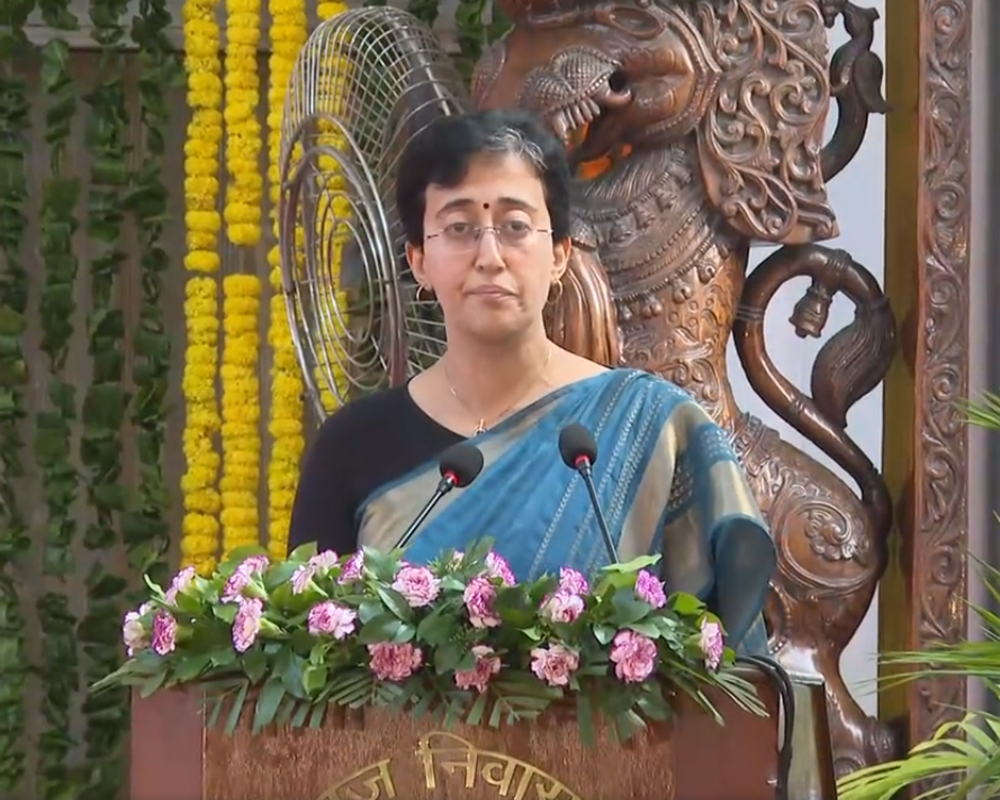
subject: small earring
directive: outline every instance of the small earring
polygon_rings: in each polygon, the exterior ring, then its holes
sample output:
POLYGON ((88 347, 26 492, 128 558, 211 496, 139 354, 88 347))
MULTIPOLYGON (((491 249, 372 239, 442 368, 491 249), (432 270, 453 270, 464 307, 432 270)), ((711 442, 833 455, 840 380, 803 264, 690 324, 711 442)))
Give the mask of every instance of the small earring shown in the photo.
POLYGON ((548 302, 553 304, 559 302, 563 295, 564 288, 561 277, 552 283, 550 287, 548 302), (557 289, 554 295, 552 289, 557 289))
POLYGON ((418 285, 415 294, 415 300, 418 302, 430 302, 434 300, 432 291, 423 283, 418 283, 418 285))

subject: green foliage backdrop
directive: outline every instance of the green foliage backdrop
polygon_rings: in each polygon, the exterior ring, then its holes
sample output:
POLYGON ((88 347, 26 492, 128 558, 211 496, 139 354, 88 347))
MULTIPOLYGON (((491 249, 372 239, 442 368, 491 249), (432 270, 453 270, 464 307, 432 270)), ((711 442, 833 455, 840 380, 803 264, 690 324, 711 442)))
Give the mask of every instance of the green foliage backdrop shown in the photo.
MULTIPOLYGON (((170 495, 179 496, 183 319, 183 143, 187 116, 179 56, 166 34, 179 26, 168 11, 179 4, 166 0, 93 0, 83 5, 64 0, 2 0, 0 35, 0 797, 4 800, 106 800, 123 794, 128 723, 128 698, 122 690, 94 697, 85 688, 121 663, 120 623, 146 571, 162 582, 164 570, 175 563, 180 514, 170 495), (41 46, 26 37, 29 19, 44 23, 52 33, 41 46), (83 27, 90 31, 86 48, 72 47, 83 27)), ((488 0, 462 0, 455 16, 459 67, 467 77, 483 48, 507 28, 488 0)), ((428 23, 440 22, 437 0, 411 0, 410 11, 428 23)), ((265 242, 257 257, 261 278, 266 276, 265 242)), ((263 377, 270 366, 266 355, 259 368, 263 377)))

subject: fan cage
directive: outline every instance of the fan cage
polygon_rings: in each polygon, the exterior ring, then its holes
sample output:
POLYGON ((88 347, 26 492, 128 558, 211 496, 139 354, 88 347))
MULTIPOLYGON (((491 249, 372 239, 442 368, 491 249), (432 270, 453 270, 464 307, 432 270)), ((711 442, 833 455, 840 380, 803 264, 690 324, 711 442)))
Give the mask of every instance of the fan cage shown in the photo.
POLYGON ((306 42, 292 72, 284 110, 280 153, 279 242, 283 288, 294 343, 310 398, 321 419, 344 404, 378 389, 401 384, 439 359, 445 348, 444 326, 438 305, 419 296, 405 257, 405 237, 394 204, 397 165, 408 141, 439 117, 463 112, 470 106, 453 62, 429 27, 405 11, 382 7, 352 10, 320 25, 306 42))

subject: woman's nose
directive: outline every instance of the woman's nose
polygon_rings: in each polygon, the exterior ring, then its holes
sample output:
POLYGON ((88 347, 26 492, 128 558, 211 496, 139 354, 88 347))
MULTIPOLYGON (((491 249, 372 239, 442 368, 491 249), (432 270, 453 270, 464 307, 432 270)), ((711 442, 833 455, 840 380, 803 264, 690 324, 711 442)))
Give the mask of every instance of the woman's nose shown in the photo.
POLYGON ((500 252, 499 236, 493 228, 486 228, 481 231, 476 254, 476 269, 484 271, 492 270, 497 271, 503 269, 505 265, 500 252))

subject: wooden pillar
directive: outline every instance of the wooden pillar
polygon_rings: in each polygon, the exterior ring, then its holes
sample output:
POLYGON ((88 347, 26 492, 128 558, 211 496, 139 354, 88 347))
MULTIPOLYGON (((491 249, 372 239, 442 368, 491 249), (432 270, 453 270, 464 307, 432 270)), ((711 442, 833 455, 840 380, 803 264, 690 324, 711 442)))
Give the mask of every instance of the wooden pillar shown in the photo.
MULTIPOLYGON (((886 3, 887 97, 892 108, 886 125, 886 287, 900 323, 900 352, 885 385, 883 466, 898 505, 889 569, 880 591, 880 651, 921 650, 934 641, 956 641, 966 637, 966 548, 968 536, 968 435, 956 403, 969 395, 969 272, 971 77, 970 70, 971 0, 891 0, 886 3)), ((960 715, 967 694, 963 681, 948 678, 906 686, 880 697, 880 717, 898 721, 910 745, 928 737, 943 721, 960 715)))

